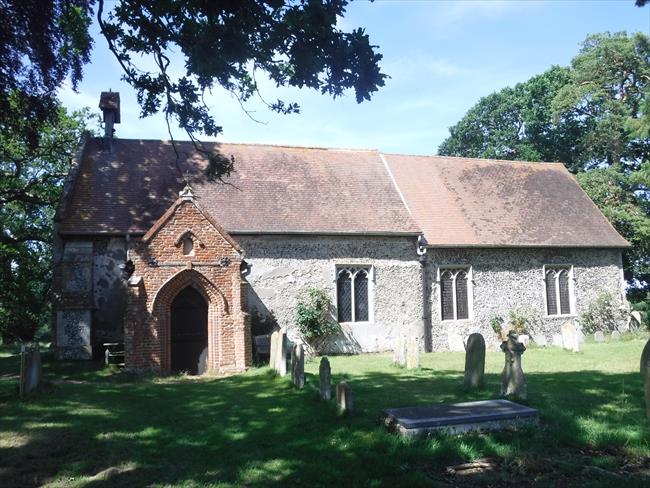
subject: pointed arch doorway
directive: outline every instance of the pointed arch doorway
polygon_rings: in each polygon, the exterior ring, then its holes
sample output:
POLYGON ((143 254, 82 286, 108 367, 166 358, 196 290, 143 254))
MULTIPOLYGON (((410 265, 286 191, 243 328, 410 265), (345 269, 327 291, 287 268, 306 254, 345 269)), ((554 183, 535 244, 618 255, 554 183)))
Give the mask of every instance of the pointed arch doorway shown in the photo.
POLYGON ((170 337, 170 344, 171 368, 172 372, 186 372, 192 375, 204 373, 207 365, 208 337, 208 304, 200 293, 193 286, 188 286, 180 291, 171 304, 170 337))

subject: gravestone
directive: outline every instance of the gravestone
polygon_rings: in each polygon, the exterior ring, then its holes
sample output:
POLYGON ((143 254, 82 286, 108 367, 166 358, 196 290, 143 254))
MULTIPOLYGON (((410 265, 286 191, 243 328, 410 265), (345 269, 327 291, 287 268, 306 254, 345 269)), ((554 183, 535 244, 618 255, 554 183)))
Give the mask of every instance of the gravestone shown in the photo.
POLYGON ((33 349, 28 349, 23 345, 21 349, 20 374, 20 379, 19 392, 21 399, 33 391, 40 385, 42 374, 41 360, 40 351, 37 344, 33 349))
POLYGON ((327 357, 323 357, 320 362, 319 371, 320 394, 322 399, 328 402, 331 398, 331 369, 329 361, 327 357))
POLYGON ((570 350, 574 352, 579 352, 580 346, 578 331, 577 327, 573 321, 566 321, 561 327, 562 343, 562 347, 567 350, 570 350))
POLYGON ((420 350, 418 341, 415 336, 410 336, 407 342, 406 365, 406 369, 415 369, 419 368, 419 358, 420 350))
POLYGON ((486 349, 484 337, 479 333, 472 333, 467 340, 464 379, 464 386, 470 388, 480 388, 484 386, 484 379, 485 361, 486 349))
POLYGON ((620 332, 616 330, 615 330, 611 333, 610 340, 612 342, 618 342, 620 339, 620 332))
POLYGON ((628 319, 628 329, 638 329, 642 324, 643 319, 640 311, 632 311, 628 319))
POLYGON ((393 355, 393 362, 401 366, 406 366, 406 360, 407 350, 406 352, 407 345, 405 337, 402 335, 398 335, 395 345, 393 355))
POLYGON ((275 369, 280 376, 285 376, 287 373, 287 352, 288 341, 285 330, 281 329, 277 338, 276 350, 276 354, 275 369))
POLYGON ((650 341, 649 339, 643 350, 641 355, 640 366, 640 372, 642 377, 644 381, 648 373, 648 364, 650 360, 650 341))
POLYGON ((518 338, 519 342, 523 344, 524 346, 528 346, 528 345, 530 341, 530 336, 526 334, 522 334, 518 336, 518 338))
POLYGON ((554 334, 552 337, 552 345, 556 347, 563 347, 563 343, 562 336, 561 334, 554 334))
POLYGON ((527 390, 526 379, 521 366, 521 356, 526 350, 525 346, 517 341, 517 335, 511 332, 508 336, 508 339, 501 344, 501 349, 505 354, 505 365, 502 374, 501 395, 510 396, 525 400, 527 397, 527 390))
POLYGON ((304 350, 302 344, 297 344, 293 346, 291 354, 291 378, 292 382, 297 388, 302 389, 305 383, 304 366, 304 350))
POLYGON ((276 330, 271 334, 270 345, 270 351, 269 366, 274 369, 276 369, 277 362, 278 346, 278 338, 280 334, 280 330, 276 330))
POLYGON ((459 434, 475 431, 494 431, 539 425, 539 412, 535 409, 503 399, 497 399, 451 404, 436 404, 432 405, 386 409, 380 415, 380 423, 384 424, 388 430, 397 432, 404 436, 411 436, 441 432, 448 434, 459 434))
POLYGON ((336 397, 338 412, 342 415, 352 415, 354 412, 354 398, 350 386, 344 381, 337 385, 336 390, 336 397))
POLYGON ((535 337, 534 341, 537 346, 542 347, 547 347, 548 343, 546 337, 541 335, 536 337, 535 337))
POLYGON ((603 343, 605 340, 604 333, 601 331, 596 331, 594 334, 594 341, 597 343, 603 343))

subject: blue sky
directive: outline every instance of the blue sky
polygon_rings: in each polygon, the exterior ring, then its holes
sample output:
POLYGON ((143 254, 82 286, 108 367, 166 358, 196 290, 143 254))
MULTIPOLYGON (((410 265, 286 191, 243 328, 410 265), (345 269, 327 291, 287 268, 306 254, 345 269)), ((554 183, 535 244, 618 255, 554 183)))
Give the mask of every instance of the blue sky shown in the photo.
MULTIPOLYGON (((260 102, 252 101, 246 106, 261 123, 251 120, 228 93, 217 91, 207 98, 217 121, 224 129, 221 141, 355 148, 375 148, 385 152, 435 154, 438 146, 448 135, 448 128, 457 122, 481 97, 539 74, 554 64, 567 65, 579 49, 580 42, 589 34, 606 31, 650 32, 650 7, 635 8, 633 0, 597 1, 469 1, 457 2, 437 1, 379 0, 373 3, 362 1, 353 2, 339 25, 343 31, 362 26, 384 56, 381 69, 392 77, 371 101, 357 104, 352 92, 336 100, 313 91, 275 87, 267 82, 261 81, 262 93, 267 100, 282 99, 300 103, 301 114, 281 115, 270 112, 260 102)), ((59 95, 67 108, 97 107, 100 92, 109 88, 121 94, 121 124, 116 127, 118 137, 169 139, 163 117, 155 116, 140 120, 135 94, 121 79, 119 67, 108 51, 103 38, 96 36, 91 65, 87 66, 78 94, 65 85, 59 95)), ((174 138, 187 139, 182 130, 174 128, 174 138)))

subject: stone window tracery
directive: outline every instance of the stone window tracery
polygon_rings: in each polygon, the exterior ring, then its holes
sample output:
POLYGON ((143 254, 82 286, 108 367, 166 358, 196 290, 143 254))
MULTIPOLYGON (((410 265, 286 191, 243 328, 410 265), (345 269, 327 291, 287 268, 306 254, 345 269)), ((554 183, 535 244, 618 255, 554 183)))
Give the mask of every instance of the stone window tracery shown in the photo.
POLYGON ((336 281, 337 291, 337 313, 339 322, 366 322, 370 321, 370 273, 371 271, 369 267, 346 267, 337 269, 337 277, 336 281))
POLYGON ((462 320, 469 319, 471 303, 470 297, 471 291, 469 286, 470 282, 470 269, 466 267, 462 268, 447 268, 439 270, 440 274, 439 282, 440 286, 441 317, 443 321, 448 320, 462 320))
POLYGON ((573 310, 572 266, 545 266, 544 272, 545 282, 546 311, 548 315, 571 315, 573 310))

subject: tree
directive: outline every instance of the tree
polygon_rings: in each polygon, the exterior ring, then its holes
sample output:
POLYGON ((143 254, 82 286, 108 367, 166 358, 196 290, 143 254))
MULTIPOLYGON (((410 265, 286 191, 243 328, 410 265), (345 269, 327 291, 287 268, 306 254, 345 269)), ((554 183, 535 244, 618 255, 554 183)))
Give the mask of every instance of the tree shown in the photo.
MULTIPOLYGON (((31 340, 38 326, 48 323, 52 218, 70 162, 76 149, 78 141, 88 121, 87 111, 68 115, 63 108, 59 107, 55 116, 35 127, 25 130, 23 125, 34 123, 25 119, 13 121, 12 130, 4 127, 0 134, 0 280, 0 333, 4 338, 31 340), (38 144, 34 145, 28 140, 31 129, 35 129, 38 134, 38 144)), ((10 98, 10 103, 21 103, 22 98, 10 98)))
MULTIPOLYGON (((93 43, 88 30, 95 15, 100 31, 123 71, 123 79, 135 89, 143 118, 162 111, 168 122, 175 120, 210 161, 208 176, 218 179, 232 171, 232 161, 206 151, 197 138, 201 135, 217 136, 222 130, 204 101, 204 94, 217 86, 228 90, 242 103, 259 94, 257 79, 262 74, 280 86, 308 87, 337 98, 347 89, 354 89, 357 102, 367 100, 385 81, 378 64, 382 57, 361 28, 345 33, 336 27, 337 18, 344 15, 348 0, 240 0, 232 2, 207 2, 203 0, 119 0, 109 3, 102 0, 5 0, 0 4, 3 18, 13 20, 0 26, 0 65, 4 66, 0 80, 0 113, 6 113, 9 120, 16 120, 7 97, 16 91, 23 97, 31 119, 41 123, 56 113, 56 90, 68 76, 75 85, 82 79, 83 66, 89 62, 93 43), (183 66, 174 66, 175 52, 181 55, 183 66)), ((269 109, 282 113, 298 112, 299 106, 291 101, 278 100, 267 103, 269 109)))
POLYGON ((451 136, 441 143, 438 152, 443 155, 460 155, 471 157, 539 161, 563 161, 570 168, 582 167, 581 155, 583 151, 576 136, 580 134, 585 121, 567 116, 557 123, 552 120, 552 102, 557 94, 570 80, 570 69, 554 66, 544 73, 512 88, 508 87, 481 99, 456 125, 450 128, 451 136))
POLYGON ((589 36, 569 68, 554 67, 528 81, 481 99, 450 131, 450 137, 439 146, 439 154, 478 157, 563 162, 569 170, 577 174, 578 181, 620 233, 630 241, 633 250, 624 253, 624 269, 629 283, 643 291, 650 287, 650 89, 650 40, 645 34, 606 33, 589 36))

